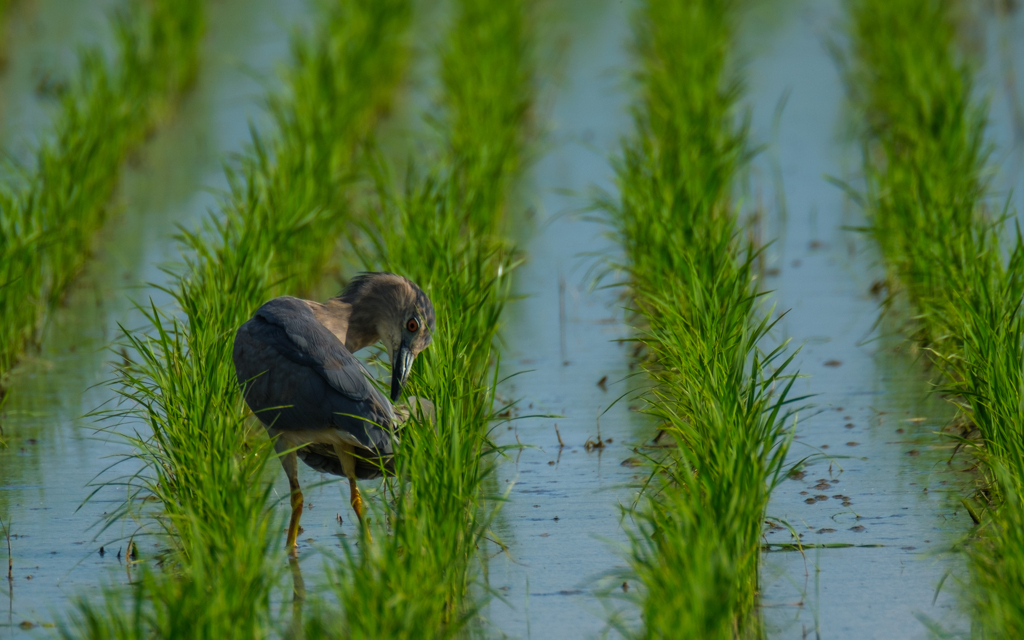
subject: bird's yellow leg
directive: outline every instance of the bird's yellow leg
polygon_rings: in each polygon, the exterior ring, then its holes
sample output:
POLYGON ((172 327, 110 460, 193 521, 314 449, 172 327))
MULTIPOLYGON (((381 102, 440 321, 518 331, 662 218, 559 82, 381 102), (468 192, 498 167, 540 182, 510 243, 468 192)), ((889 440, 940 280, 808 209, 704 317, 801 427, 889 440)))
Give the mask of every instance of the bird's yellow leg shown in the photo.
POLYGON ((286 543, 288 551, 293 557, 297 556, 297 537, 300 528, 299 524, 304 501, 297 475, 297 454, 293 451, 280 456, 281 461, 289 481, 290 493, 290 500, 292 511, 289 524, 286 543))
POLYGON ((358 488, 356 480, 356 460, 354 456, 354 448, 350 445, 347 444, 343 445, 335 445, 335 450, 341 463, 344 474, 349 479, 350 485, 350 503, 367 535, 368 539, 370 538, 368 526, 369 521, 364 517, 365 511, 365 507, 358 488))
POLYGON ((350 486, 350 496, 351 504, 359 519, 362 523, 364 512, 364 506, 355 478, 349 478, 350 486))
POLYGON ((287 547, 292 557, 297 556, 297 537, 300 528, 299 523, 304 502, 302 492, 296 484, 291 493, 291 504, 292 510, 287 537, 287 547))

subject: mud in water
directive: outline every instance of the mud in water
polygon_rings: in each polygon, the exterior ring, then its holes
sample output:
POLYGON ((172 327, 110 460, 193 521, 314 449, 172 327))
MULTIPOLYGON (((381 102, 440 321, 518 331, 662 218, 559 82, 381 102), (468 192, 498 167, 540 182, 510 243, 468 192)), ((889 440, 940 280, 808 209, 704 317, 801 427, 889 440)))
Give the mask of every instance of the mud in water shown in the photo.
MULTIPOLYGON (((954 443, 940 433, 954 414, 950 406, 931 392, 925 358, 903 340, 896 320, 874 328, 882 298, 872 294, 872 283, 884 276, 869 238, 842 227, 864 225, 864 217, 825 176, 833 176, 857 185, 860 163, 859 146, 849 142, 850 114, 843 112, 843 89, 837 66, 826 49, 827 39, 841 36, 842 3, 796 1, 763 4, 745 18, 742 40, 749 62, 747 73, 754 139, 770 145, 753 164, 749 198, 769 210, 764 236, 779 238, 767 251, 766 284, 777 311, 789 311, 779 325, 777 339, 790 338, 803 347, 795 363, 806 377, 795 384, 794 393, 811 395, 810 408, 801 412, 790 461, 811 457, 796 476, 784 482, 774 494, 768 514, 789 524, 804 544, 849 544, 853 547, 772 552, 764 556, 762 604, 769 637, 867 638, 872 637, 929 638, 928 623, 957 634, 969 630, 969 618, 959 609, 956 590, 965 573, 964 557, 951 551, 973 522, 958 500, 972 481, 973 460, 963 454, 954 457, 954 443), (785 195, 783 211, 776 196, 780 178, 785 195), (776 127, 775 114, 785 99, 776 127)), ((792 534, 783 527, 766 531, 767 544, 793 542, 792 534)))
POLYGON ((550 126, 545 153, 533 166, 527 186, 535 206, 519 240, 528 261, 516 274, 516 293, 526 297, 508 308, 501 371, 524 372, 501 386, 502 395, 517 402, 514 414, 562 416, 521 419, 499 427, 500 443, 527 446, 497 469, 500 488, 512 487, 508 502, 502 507, 495 533, 508 547, 508 554, 497 553, 489 562, 490 585, 500 596, 485 613, 497 636, 548 638, 593 637, 606 626, 604 605, 594 593, 599 576, 623 562, 612 543, 624 543, 619 504, 634 495, 627 486, 641 471, 625 462, 638 458, 631 448, 644 439, 644 421, 622 401, 601 415, 629 387, 631 345, 615 341, 631 337, 623 316, 619 289, 590 290, 595 274, 589 268, 607 268, 591 251, 612 259, 619 251, 601 234, 609 229, 580 215, 591 201, 593 187, 612 190, 610 158, 629 129, 626 46, 629 35, 628 7, 622 2, 595 3, 567 2, 553 18, 552 43, 564 42, 557 86, 547 94, 550 126))
MULTIPOLYGON (((126 522, 100 533, 97 523, 124 500, 124 492, 108 487, 83 506, 92 481, 127 450, 123 441, 95 430, 96 420, 82 417, 97 408, 109 407, 114 395, 103 383, 113 376, 107 362, 118 356, 107 349, 119 336, 118 324, 141 328, 143 319, 132 308, 131 300, 166 302, 166 298, 145 283, 167 281, 159 267, 180 259, 172 237, 177 224, 191 226, 218 200, 212 191, 225 188, 221 162, 228 153, 240 151, 249 137, 249 121, 262 122, 261 99, 277 65, 287 59, 290 28, 305 16, 305 2, 211 2, 199 81, 178 112, 129 163, 108 224, 99 235, 94 255, 64 305, 54 311, 45 329, 41 351, 29 353, 9 379, 10 396, 0 413, 9 448, 0 450, 0 513, 13 532, 14 583, 9 595, 5 579, 0 586, 0 635, 15 637, 32 624, 36 634, 68 607, 68 599, 106 582, 128 580, 117 552, 123 553, 135 525, 126 522)), ((64 46, 73 33, 88 41, 91 23, 83 20, 72 33, 46 28, 42 34, 59 40, 33 44, 40 52, 64 46)), ((77 12, 78 1, 49 2, 26 0, 22 12, 38 7, 42 15, 77 12)), ((22 48, 10 41, 8 74, 19 68, 22 48)), ((16 82, 4 74, 0 86, 31 92, 31 83, 16 82)), ((4 104, 31 104, 36 98, 6 94, 4 104)), ((15 34, 23 27, 19 13, 13 17, 9 28, 15 34)), ((5 131, 16 131, 23 120, 4 120, 5 131)), ((123 465, 103 477, 108 479, 133 471, 123 465)), ((141 555, 154 552, 153 542, 139 541, 141 555)), ((30 128, 45 133, 44 124, 33 123, 30 128)))

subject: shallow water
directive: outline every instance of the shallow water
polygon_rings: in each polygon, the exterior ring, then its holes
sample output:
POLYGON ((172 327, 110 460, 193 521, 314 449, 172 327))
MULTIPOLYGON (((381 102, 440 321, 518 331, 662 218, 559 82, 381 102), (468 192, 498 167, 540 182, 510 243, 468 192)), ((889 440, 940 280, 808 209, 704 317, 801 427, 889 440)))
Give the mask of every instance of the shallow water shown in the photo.
POLYGON ((551 88, 547 152, 533 165, 527 184, 536 206, 518 241, 529 261, 516 273, 516 292, 526 298, 508 307, 502 365, 504 373, 525 372, 502 385, 501 394, 516 401, 519 415, 554 414, 562 417, 523 419, 499 428, 500 443, 528 445, 497 469, 500 486, 512 485, 509 501, 502 508, 495 533, 509 548, 507 555, 498 553, 489 561, 490 585, 505 601, 494 600, 485 614, 499 636, 547 638, 591 637, 605 628, 605 609, 595 592, 597 577, 622 563, 612 543, 624 542, 618 500, 628 501, 632 493, 626 486, 639 471, 621 462, 636 455, 630 449, 643 438, 643 421, 622 401, 600 416, 615 399, 627 391, 631 348, 615 341, 628 337, 617 289, 590 290, 593 276, 587 269, 600 263, 583 253, 601 251, 611 258, 619 251, 600 235, 608 229, 579 215, 589 203, 592 186, 612 190, 610 157, 631 125, 627 110, 631 96, 622 87, 628 64, 625 51, 629 30, 626 3, 608 1, 599 3, 565 2, 551 29, 553 41, 566 40, 560 83, 551 88), (585 443, 598 440, 598 415, 605 448, 588 452, 585 443), (566 447, 560 448, 556 426, 566 447))
MULTIPOLYGON (((8 595, 6 580, 0 586, 6 604, 0 601, 0 635, 19 635, 23 621, 35 625, 50 623, 67 607, 69 598, 103 582, 126 579, 116 554, 134 528, 125 522, 101 534, 93 525, 123 500, 123 493, 109 487, 79 509, 90 490, 89 483, 127 449, 122 442, 94 431, 95 421, 81 416, 109 403, 114 395, 102 383, 111 377, 109 344, 119 336, 118 323, 141 327, 141 317, 132 309, 131 300, 166 302, 165 298, 144 283, 166 281, 158 266, 177 259, 177 248, 172 239, 176 224, 193 225, 217 199, 208 189, 225 188, 221 162, 228 153, 240 151, 249 137, 249 120, 261 121, 260 100, 277 64, 287 59, 290 27, 304 17, 306 3, 248 2, 230 1, 211 3, 199 81, 178 112, 134 158, 123 179, 112 218, 99 235, 94 255, 65 304, 54 312, 46 328, 41 351, 29 355, 10 377, 10 395, 0 417, 10 448, 0 450, 0 512, 13 531, 14 584, 8 595)), ((15 68, 20 50, 11 49, 11 65, 15 68)), ((153 543, 141 544, 143 556, 153 543)))
MULTIPOLYGON (((884 339, 899 328, 888 323, 873 331, 881 300, 869 293, 873 281, 883 275, 868 239, 842 226, 863 224, 863 216, 825 176, 833 175, 856 184, 860 148, 845 142, 849 116, 843 110, 843 89, 837 68, 826 48, 826 38, 837 34, 843 5, 835 1, 797 1, 763 4, 746 18, 741 39, 748 57, 748 102, 753 104, 753 137, 772 144, 753 166, 751 197, 769 208, 764 236, 779 238, 769 249, 767 288, 774 290, 769 303, 788 313, 779 325, 777 338, 788 337, 802 347, 795 364, 806 377, 793 386, 797 395, 811 395, 811 407, 801 412, 790 461, 813 455, 801 478, 785 480, 772 497, 768 515, 787 521, 806 543, 850 543, 858 547, 767 553, 763 565, 763 611, 770 637, 885 638, 929 637, 924 618, 950 632, 966 633, 970 623, 957 606, 957 579, 949 579, 936 597, 936 590, 947 572, 960 579, 965 574, 964 558, 949 551, 971 525, 970 517, 957 501, 973 478, 962 470, 974 464, 965 454, 952 458, 952 443, 937 433, 953 415, 950 406, 932 395, 922 362, 897 335, 884 339), (775 206, 773 162, 783 182, 787 211, 783 216, 775 206), (776 133, 773 128, 774 108, 788 94, 776 133)), ((767 543, 792 541, 789 530, 767 532, 767 543)))
POLYGON ((1024 221, 1024 118, 1024 27, 1024 10, 1019 3, 980 3, 975 9, 977 48, 976 55, 982 59, 977 75, 977 91, 990 100, 988 139, 994 146, 991 160, 997 172, 993 181, 992 209, 1001 211, 1008 198, 1012 201, 1018 220, 1024 221))

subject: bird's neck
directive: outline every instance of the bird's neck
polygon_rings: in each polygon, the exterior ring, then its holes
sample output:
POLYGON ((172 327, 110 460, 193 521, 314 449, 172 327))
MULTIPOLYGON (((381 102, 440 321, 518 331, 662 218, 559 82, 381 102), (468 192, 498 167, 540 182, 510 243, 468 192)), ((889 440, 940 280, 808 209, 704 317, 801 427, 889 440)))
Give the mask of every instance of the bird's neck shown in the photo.
POLYGON ((353 314, 353 305, 338 298, 332 298, 324 303, 308 302, 318 321, 338 338, 345 346, 349 352, 354 353, 377 342, 379 338, 376 327, 361 321, 361 314, 353 314))

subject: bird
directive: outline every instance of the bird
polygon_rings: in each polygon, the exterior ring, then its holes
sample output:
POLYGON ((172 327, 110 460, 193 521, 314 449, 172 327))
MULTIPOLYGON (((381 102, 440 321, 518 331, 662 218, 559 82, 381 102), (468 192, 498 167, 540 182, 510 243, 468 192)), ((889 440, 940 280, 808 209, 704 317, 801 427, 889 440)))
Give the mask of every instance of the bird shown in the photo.
MULTIPOLYGON (((247 406, 265 427, 288 477, 292 510, 286 544, 292 556, 297 555, 297 539, 303 499, 298 479, 297 458, 319 472, 347 477, 350 485, 350 502, 360 522, 364 524, 364 506, 356 480, 375 478, 392 469, 396 428, 408 415, 409 408, 397 414, 391 403, 397 401, 417 355, 431 344, 435 326, 434 306, 423 290, 409 279, 392 273, 374 272, 356 275, 339 295, 321 303, 289 296, 276 297, 262 305, 236 332, 232 353, 238 383, 247 406), (386 347, 392 367, 390 401, 378 390, 355 353, 379 341, 386 347)), ((409 407, 425 407, 429 402, 411 398, 409 407)))

